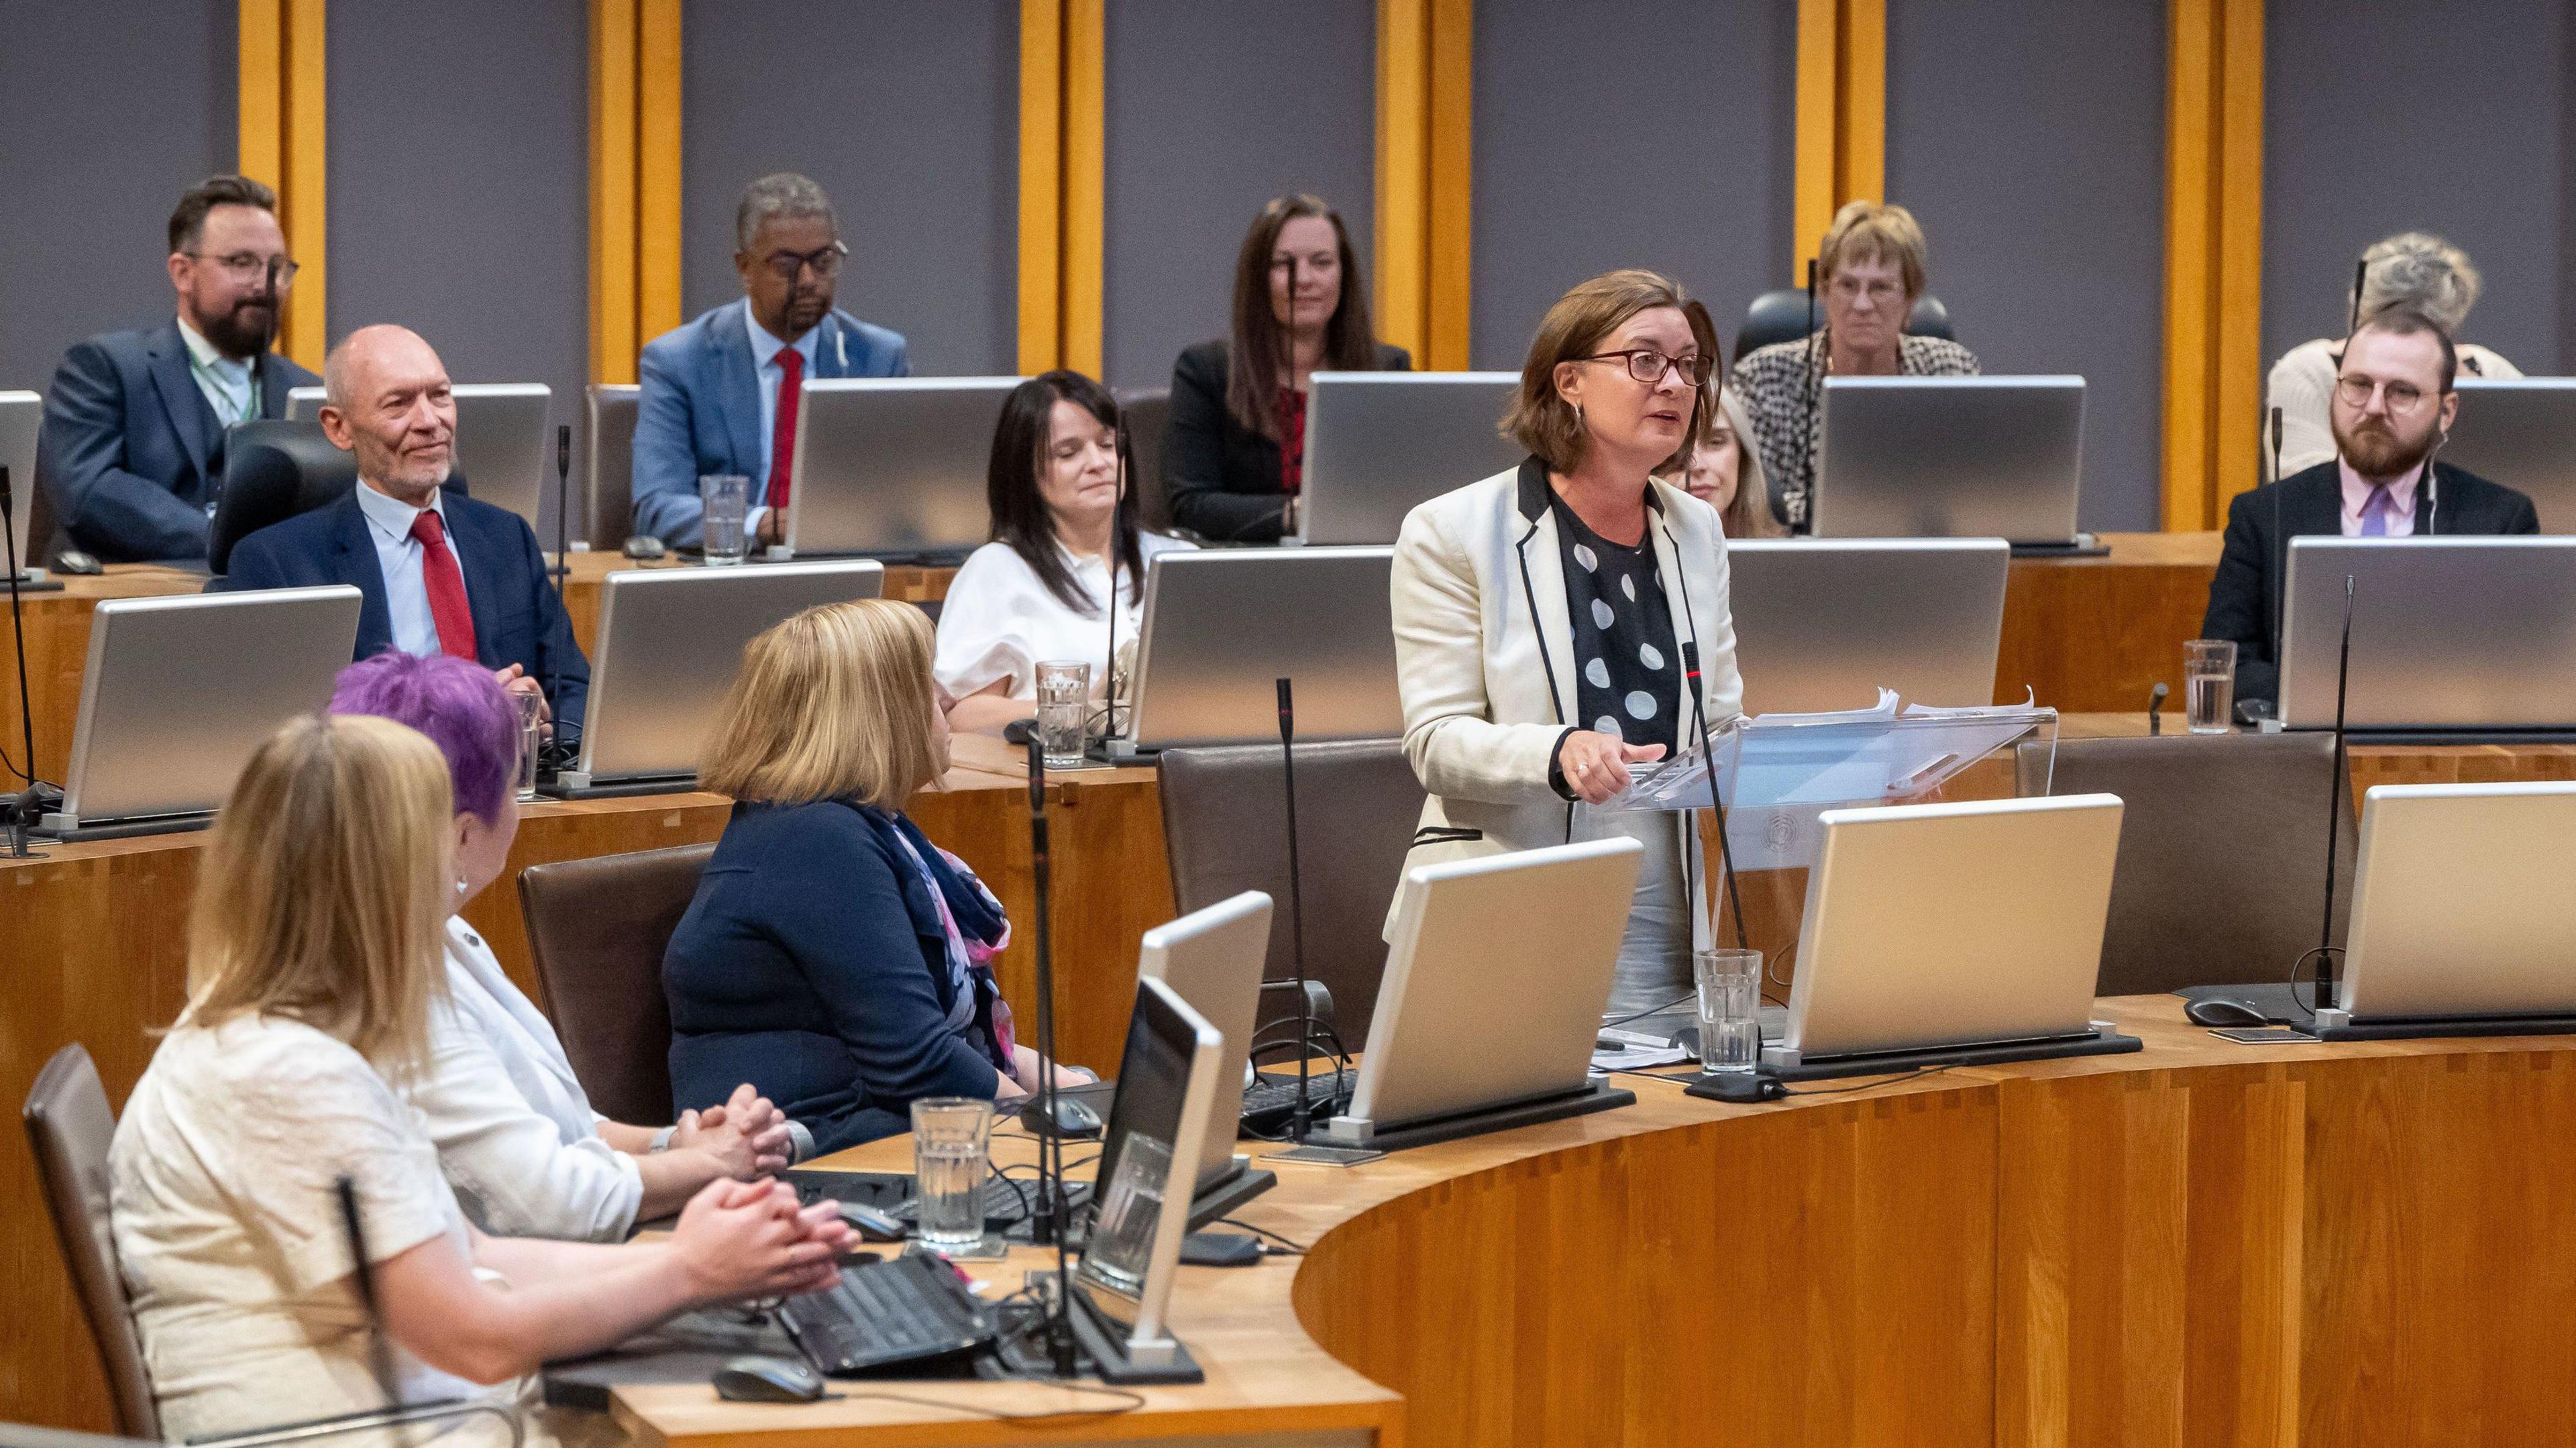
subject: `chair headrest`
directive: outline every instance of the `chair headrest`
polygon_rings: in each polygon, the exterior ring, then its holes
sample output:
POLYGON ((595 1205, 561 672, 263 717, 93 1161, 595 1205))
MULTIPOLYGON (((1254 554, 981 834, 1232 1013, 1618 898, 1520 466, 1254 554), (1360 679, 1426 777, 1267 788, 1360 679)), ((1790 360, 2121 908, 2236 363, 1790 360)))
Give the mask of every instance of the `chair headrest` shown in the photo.
POLYGON ((225 574, 232 549, 249 534, 332 503, 349 493, 356 483, 354 456, 332 445, 317 422, 263 419, 234 424, 226 433, 223 486, 209 541, 209 568, 214 574, 225 574))

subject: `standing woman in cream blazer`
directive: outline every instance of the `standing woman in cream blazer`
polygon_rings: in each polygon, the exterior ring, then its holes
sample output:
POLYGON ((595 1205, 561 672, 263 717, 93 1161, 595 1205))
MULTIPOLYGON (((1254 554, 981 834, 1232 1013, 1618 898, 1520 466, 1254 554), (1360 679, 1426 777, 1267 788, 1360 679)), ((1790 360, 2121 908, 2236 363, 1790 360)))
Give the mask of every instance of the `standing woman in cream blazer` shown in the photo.
POLYGON ((1673 281, 1643 270, 1618 270, 1578 285, 1551 308, 1533 341, 1504 431, 1533 454, 1516 468, 1423 503, 1408 516, 1397 546, 1390 589, 1408 755, 1429 796, 1409 865, 1620 835, 1647 845, 1609 1008, 1617 1016, 1679 1003, 1691 991, 1690 950, 1707 935, 1697 896, 1697 843, 1682 814, 1599 809, 1628 785, 1630 771, 1725 725, 1741 708, 1722 527, 1712 507, 1655 475, 1680 477, 1717 401, 1711 382, 1718 349, 1705 313, 1673 281), (1685 681, 1693 657, 1701 675, 1695 698, 1685 681))

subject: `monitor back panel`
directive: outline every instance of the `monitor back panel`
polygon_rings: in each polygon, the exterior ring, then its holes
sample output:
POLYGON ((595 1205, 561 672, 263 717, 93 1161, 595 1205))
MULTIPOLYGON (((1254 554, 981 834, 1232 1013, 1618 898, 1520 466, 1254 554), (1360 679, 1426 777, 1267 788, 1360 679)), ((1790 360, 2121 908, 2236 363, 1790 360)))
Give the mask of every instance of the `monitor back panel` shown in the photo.
POLYGON ((911 553, 967 550, 989 540, 988 457, 1004 399, 1023 379, 1011 377, 807 380, 797 418, 787 537, 791 548, 808 553, 911 553))
POLYGON ((1784 1044, 1813 1060, 1884 1051, 2067 1035, 2086 1029, 2094 997, 2122 815, 2118 797, 2098 794, 2039 799, 1827 810, 1820 817, 1825 839, 1807 894, 1784 1044))
POLYGON ((1188 551, 1160 553, 1149 565, 1134 702, 1135 740, 1141 749, 1278 740, 1277 679, 1292 679, 1296 734, 1299 740, 1397 737, 1403 733, 1389 598, 1392 548, 1379 547, 1188 551))
POLYGON ((603 586, 596 659, 581 743, 581 767, 595 782, 692 775, 723 696, 740 670, 744 647, 754 636, 808 607, 882 595, 883 567, 872 560, 711 568, 631 569, 607 574, 603 586))
POLYGON ((1409 870, 1400 888, 1397 923, 1350 1115, 1386 1127, 1582 1087, 1586 1079, 1640 865, 1642 845, 1618 838, 1493 856, 1409 870))
POLYGON ((362 596, 354 586, 325 587, 102 601, 95 610, 63 812, 85 825, 211 811, 221 804, 258 745, 285 722, 323 707, 354 652, 362 596))
POLYGON ((1272 898, 1260 891, 1248 891, 1145 932, 1140 949, 1139 976, 1164 983, 1221 1034, 1224 1045, 1206 1139, 1199 1158, 1199 1181, 1204 1184, 1230 1174, 1244 1090, 1244 1071, 1258 1024, 1261 985, 1273 915, 1272 898))
POLYGON ((1499 434, 1499 423, 1520 380, 1517 373, 1321 372, 1314 374, 1306 413, 1300 539, 1314 545, 1394 544, 1406 515, 1418 504, 1518 464, 1524 452, 1499 434))
POLYGON ((2463 376, 2457 381, 2460 411, 2439 459, 2533 498, 2544 533, 2576 534, 2576 376, 2490 380, 2463 376))
POLYGON ((1830 378, 1823 387, 1818 485, 1811 518, 1816 537, 2001 537, 2014 542, 2064 543, 2076 536, 2085 381, 2077 376, 1830 378))
POLYGON ((2347 575, 2354 579, 2348 721, 2350 728, 2450 729, 2576 726, 2576 536, 2377 539, 2297 537, 2290 542, 2284 627, 2281 712, 2291 728, 2325 728, 2334 724, 2347 575))
POLYGON ((586 390, 587 425, 585 534, 597 548, 621 544, 627 529, 621 524, 607 530, 600 529, 600 519, 632 519, 632 439, 640 407, 640 386, 592 383, 586 390), (602 530, 616 533, 615 544, 602 538, 602 530))
MULTIPOLYGON (((451 388, 457 412, 453 465, 473 499, 510 510, 537 528, 545 489, 553 480, 549 431, 551 388, 544 383, 456 384, 451 388)), ((321 387, 296 387, 289 391, 286 416, 290 420, 309 420, 316 416, 325 396, 321 387)))
MULTIPOLYGON (((31 539, 30 530, 35 486, 35 460, 42 421, 42 396, 28 391, 0 391, 0 466, 8 470, 11 501, 10 542, 21 569, 45 566, 47 560, 36 558, 30 550, 50 540, 31 539)), ((0 568, 5 568, 5 559, 0 559, 0 568)))
POLYGON ((1745 686, 1745 711, 1753 714, 1870 708, 1884 685, 1910 702, 1943 707, 1993 703, 2010 551, 2004 539, 1912 540, 1747 540, 1726 545, 1737 661, 1745 686))
POLYGON ((2576 890, 2569 887, 2576 850, 2576 781, 2537 783, 2374 787, 2366 794, 2341 1004, 2359 1018, 2411 1018, 2529 1014, 2576 1015, 2576 890))

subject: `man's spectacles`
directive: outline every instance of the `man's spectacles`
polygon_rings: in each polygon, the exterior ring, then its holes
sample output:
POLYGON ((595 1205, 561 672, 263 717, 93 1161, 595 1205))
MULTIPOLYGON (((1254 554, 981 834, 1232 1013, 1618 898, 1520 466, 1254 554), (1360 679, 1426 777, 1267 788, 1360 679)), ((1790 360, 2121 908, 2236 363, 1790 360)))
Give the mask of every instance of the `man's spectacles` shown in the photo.
POLYGON ((1713 371, 1713 359, 1700 353, 1671 358, 1652 347, 1605 352, 1580 359, 1586 361, 1607 361, 1624 358, 1627 372, 1634 380, 1651 385, 1660 383, 1668 371, 1676 369, 1694 388, 1705 385, 1713 371))
POLYGON ((849 253, 846 244, 837 240, 828 246, 810 253, 776 252, 763 259, 763 263, 778 279, 793 284, 806 267, 811 267, 819 278, 830 280, 837 275, 849 253))
POLYGON ((2401 381, 2383 381, 2356 374, 2338 376, 2335 394, 2341 403, 2357 411, 2367 409, 2375 393, 2382 396, 2389 414, 2400 416, 2411 414, 2428 400, 2428 394, 2413 384, 2401 381))
POLYGON ((245 285, 266 282, 282 293, 289 288, 299 268, 297 263, 284 256, 264 256, 251 252, 241 252, 218 257, 201 253, 184 253, 194 259, 212 263, 234 282, 245 285))

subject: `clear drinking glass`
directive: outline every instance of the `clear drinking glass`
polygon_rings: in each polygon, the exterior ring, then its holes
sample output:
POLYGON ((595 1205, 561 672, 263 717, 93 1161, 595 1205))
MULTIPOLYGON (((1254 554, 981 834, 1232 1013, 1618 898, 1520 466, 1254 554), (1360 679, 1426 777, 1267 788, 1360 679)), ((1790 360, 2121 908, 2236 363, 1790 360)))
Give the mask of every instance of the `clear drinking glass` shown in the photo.
POLYGON ((1090 667, 1086 661, 1041 661, 1036 668, 1036 719, 1047 769, 1073 768, 1085 764, 1085 736, 1090 714, 1090 667))
POLYGON ((751 479, 740 475, 706 475, 699 477, 699 490, 704 508, 702 542, 704 562, 710 566, 728 566, 743 563, 747 550, 745 527, 751 479))
POLYGON ((514 692, 510 696, 516 707, 519 724, 520 742, 516 784, 518 800, 521 804, 538 800, 537 779, 542 742, 542 696, 534 692, 514 692))
POLYGON ((2221 734, 2231 731, 2237 644, 2226 640, 2195 640, 2185 644, 2186 717, 2188 732, 2195 734, 2221 734))
POLYGON ((941 1097, 917 1099, 911 1106, 915 1153, 917 1237, 926 1248, 944 1253, 969 1252, 980 1245, 986 1231, 981 1188, 988 1171, 988 1142, 994 1103, 979 1098, 941 1097))
POLYGON ((1737 949, 1712 949, 1692 952, 1703 1072, 1752 1072, 1759 1063, 1761 1036, 1759 1019, 1760 989, 1764 958, 1760 951, 1737 949))

